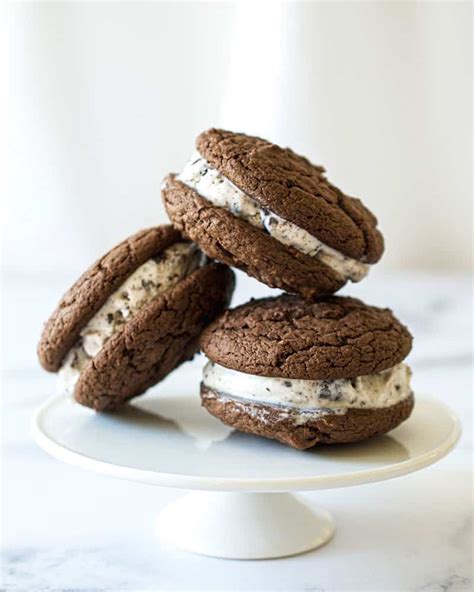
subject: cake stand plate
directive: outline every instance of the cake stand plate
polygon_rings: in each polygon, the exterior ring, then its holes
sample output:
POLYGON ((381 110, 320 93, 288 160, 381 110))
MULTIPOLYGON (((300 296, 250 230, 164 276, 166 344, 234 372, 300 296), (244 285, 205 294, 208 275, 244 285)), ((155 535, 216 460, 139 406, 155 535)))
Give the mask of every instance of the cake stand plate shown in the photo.
POLYGON ((183 389, 181 383, 168 382, 141 398, 136 399, 118 413, 98 414, 75 403, 71 398, 60 396, 49 399, 34 415, 32 428, 36 442, 48 453, 60 460, 107 475, 159 486, 198 490, 178 498, 159 513, 155 523, 160 538, 182 549, 211 556, 238 559, 272 558, 293 555, 318 547, 330 540, 334 532, 334 521, 326 511, 309 508, 289 492, 346 487, 384 480, 410 473, 432 464, 447 454, 458 440, 461 430, 459 421, 449 408, 434 400, 418 397, 411 418, 389 434, 351 445, 321 446, 305 451, 297 451, 275 442, 236 432, 220 423, 202 408, 193 388, 183 389))

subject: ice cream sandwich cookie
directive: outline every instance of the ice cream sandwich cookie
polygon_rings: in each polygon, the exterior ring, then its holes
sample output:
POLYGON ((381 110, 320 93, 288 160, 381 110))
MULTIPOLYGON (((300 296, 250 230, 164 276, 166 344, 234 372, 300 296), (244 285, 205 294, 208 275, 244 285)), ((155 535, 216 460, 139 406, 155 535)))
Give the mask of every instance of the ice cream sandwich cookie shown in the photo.
POLYGON ((377 228, 377 219, 359 200, 346 195, 326 179, 323 168, 288 149, 284 149, 259 138, 211 128, 197 138, 197 150, 179 175, 169 175, 164 182, 162 192, 165 207, 174 225, 199 245, 207 255, 242 270, 270 286, 308 298, 335 292, 349 280, 360 281, 367 273, 370 266, 379 260, 383 252, 383 238, 377 228))
POLYGON ((86 271, 64 296, 45 326, 38 347, 39 360, 45 369, 59 374, 59 387, 62 393, 73 395, 79 403, 97 410, 113 409, 125 401, 144 392, 148 388, 161 380, 176 367, 193 356, 198 346, 198 338, 203 328, 226 308, 229 303, 234 284, 234 273, 226 266, 209 260, 195 244, 184 240, 178 231, 170 226, 161 226, 141 231, 120 243, 86 271))
POLYGON ((253 301, 225 313, 208 326, 201 336, 201 346, 209 361, 205 367, 201 387, 201 402, 207 410, 225 423, 241 431, 274 439, 299 449, 309 448, 319 443, 343 443, 360 441, 374 435, 388 432, 409 417, 415 401, 410 386, 410 369, 403 361, 411 349, 412 338, 407 328, 398 321, 390 310, 369 306, 354 298, 333 296, 311 302, 287 294, 279 297, 253 301))

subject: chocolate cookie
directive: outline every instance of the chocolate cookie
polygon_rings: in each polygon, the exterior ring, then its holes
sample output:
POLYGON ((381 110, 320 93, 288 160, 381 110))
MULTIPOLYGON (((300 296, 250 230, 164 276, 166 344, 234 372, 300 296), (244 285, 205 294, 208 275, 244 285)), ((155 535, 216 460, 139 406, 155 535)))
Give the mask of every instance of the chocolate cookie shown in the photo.
POLYGON ((412 336, 389 310, 366 305, 357 299, 345 297, 329 297, 312 302, 302 300, 295 296, 283 295, 279 297, 253 301, 225 313, 208 326, 200 338, 201 347, 210 360, 204 370, 201 394, 203 406, 225 423, 240 430, 274 439, 297 448, 305 449, 319 443, 355 442, 391 430, 410 415, 414 402, 410 384, 411 371, 403 361, 411 349, 412 336))
POLYGON ((335 292, 349 280, 358 281, 366 275, 370 265, 379 260, 383 251, 383 239, 376 227, 377 221, 359 200, 345 195, 325 178, 324 170, 288 149, 283 149, 262 139, 211 128, 197 139, 197 151, 179 176, 171 175, 165 180, 162 193, 166 209, 175 226, 197 243, 210 256, 241 269, 267 284, 309 298, 335 292))
POLYGON ((204 327, 227 307, 234 285, 234 274, 227 266, 209 261, 195 244, 184 240, 178 231, 168 225, 141 231, 119 244, 87 270, 65 295, 44 327, 38 348, 39 361, 47 371, 59 371, 60 390, 67 394, 73 394, 77 401, 96 410, 112 409, 127 400, 142 393, 195 353, 199 335, 204 327))
POLYGON ((243 372, 264 376, 311 380, 345 378, 379 372, 400 363, 410 352, 412 340, 410 333, 394 316, 390 310, 369 306, 355 298, 335 296, 309 302, 288 294, 279 297, 252 301, 225 313, 205 330, 201 337, 202 350, 216 363, 243 372))
POLYGON ((382 409, 349 409, 343 414, 333 414, 327 413, 320 416, 307 416, 307 420, 296 411, 286 411, 277 407, 239 401, 209 389, 202 385, 201 390, 202 404, 210 413, 226 424, 242 432, 273 439, 297 449, 307 449, 319 444, 354 443, 379 434, 384 434, 392 430, 409 417, 414 405, 414 396, 410 395, 398 403, 382 409))

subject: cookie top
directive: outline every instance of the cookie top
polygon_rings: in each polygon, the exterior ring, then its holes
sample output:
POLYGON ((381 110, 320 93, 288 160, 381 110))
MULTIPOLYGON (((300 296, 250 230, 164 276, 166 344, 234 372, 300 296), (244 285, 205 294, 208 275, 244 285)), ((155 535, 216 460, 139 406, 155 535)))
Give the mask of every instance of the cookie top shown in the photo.
POLYGON ((206 328, 201 336, 200 343, 205 355, 218 364, 242 372, 261 376, 315 380, 349 378, 379 372, 400 363, 411 350, 412 338, 406 327, 398 321, 390 310, 369 306, 354 298, 334 296, 310 302, 288 294, 277 297, 251 301, 235 309, 228 311, 206 328))
POLYGON ((306 158, 295 153, 289 148, 283 149, 260 138, 218 129, 210 129, 199 136, 196 143, 197 150, 210 164, 244 192, 274 213, 304 229, 327 245, 352 258, 369 263, 376 263, 380 258, 384 250, 382 234, 378 231, 376 218, 358 199, 347 196, 325 178, 323 167, 314 165, 306 158))
POLYGON ((77 340, 81 331, 105 302, 136 269, 152 257, 158 254, 172 244, 182 239, 180 233, 169 224, 140 231, 118 244, 90 267, 65 294, 44 327, 38 347, 38 356, 41 364, 48 371, 58 371, 64 357, 77 340))

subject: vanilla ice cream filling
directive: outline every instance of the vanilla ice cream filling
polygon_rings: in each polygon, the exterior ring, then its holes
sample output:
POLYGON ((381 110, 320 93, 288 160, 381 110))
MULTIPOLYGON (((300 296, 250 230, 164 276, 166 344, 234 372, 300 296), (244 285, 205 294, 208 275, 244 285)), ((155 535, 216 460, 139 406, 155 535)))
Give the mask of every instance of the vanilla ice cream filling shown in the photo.
POLYGON ((177 179, 198 192, 200 196, 208 200, 216 206, 224 208, 236 216, 261 229, 283 244, 292 247, 305 254, 316 258, 331 268, 334 272, 345 280, 349 279, 355 282, 360 281, 368 274, 369 265, 346 256, 335 249, 326 245, 305 230, 263 207, 255 200, 242 191, 217 170, 212 168, 209 164, 199 153, 195 152, 177 179))
POLYGON ((172 245, 155 257, 151 258, 139 267, 128 277, 118 290, 111 295, 104 304, 81 331, 79 340, 66 356, 58 374, 58 391, 65 394, 72 394, 76 384, 84 367, 102 348, 109 338, 123 327, 141 308, 206 263, 206 257, 193 242, 180 242, 172 245))
POLYGON ((392 406, 412 395, 410 384, 411 370, 404 362, 381 372, 349 379, 317 380, 288 379, 258 376, 229 369, 209 361, 203 370, 203 385, 208 388, 238 402, 252 403, 317 415, 336 413, 343 414, 349 409, 377 409, 392 406))

